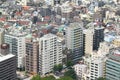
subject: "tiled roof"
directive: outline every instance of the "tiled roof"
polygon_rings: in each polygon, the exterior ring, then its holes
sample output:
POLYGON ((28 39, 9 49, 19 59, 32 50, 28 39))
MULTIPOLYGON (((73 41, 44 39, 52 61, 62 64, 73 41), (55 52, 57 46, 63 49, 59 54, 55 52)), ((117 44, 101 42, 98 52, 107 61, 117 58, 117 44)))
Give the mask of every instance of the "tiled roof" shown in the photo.
POLYGON ((10 25, 4 25, 4 28, 6 28, 10 27, 10 25))
POLYGON ((7 20, 4 18, 0 18, 0 22, 3 21, 7 20))
POLYGON ((29 25, 30 21, 18 21, 19 24, 24 25, 29 25))
POLYGON ((45 16, 44 18, 45 20, 49 20, 50 18, 50 16, 45 16))

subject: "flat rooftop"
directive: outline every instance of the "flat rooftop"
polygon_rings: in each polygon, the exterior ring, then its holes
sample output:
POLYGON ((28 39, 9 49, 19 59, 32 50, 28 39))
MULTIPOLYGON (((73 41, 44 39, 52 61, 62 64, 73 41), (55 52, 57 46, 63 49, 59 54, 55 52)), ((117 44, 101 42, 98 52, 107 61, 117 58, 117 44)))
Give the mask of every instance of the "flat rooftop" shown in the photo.
POLYGON ((9 59, 13 57, 15 57, 15 55, 11 54, 4 55, 0 54, 0 62, 4 61, 5 60, 9 59))
POLYGON ((108 58, 114 60, 118 62, 120 62, 120 47, 116 48, 114 48, 110 50, 110 55, 109 53, 108 58))
POLYGON ((48 39, 46 40, 53 38, 54 37, 58 37, 55 35, 50 33, 48 34, 47 34, 42 37, 40 38, 42 39, 46 39, 44 40, 48 39))

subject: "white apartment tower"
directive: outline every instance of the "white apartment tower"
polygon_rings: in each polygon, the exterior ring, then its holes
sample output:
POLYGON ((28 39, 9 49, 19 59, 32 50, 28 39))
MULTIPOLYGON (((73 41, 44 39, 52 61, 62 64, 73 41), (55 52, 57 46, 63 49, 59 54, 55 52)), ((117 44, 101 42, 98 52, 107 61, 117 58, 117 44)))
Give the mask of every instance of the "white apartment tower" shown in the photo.
POLYGON ((26 47, 25 49, 25 35, 19 36, 16 35, 16 36, 9 34, 5 34, 4 37, 5 43, 9 44, 10 46, 10 53, 14 54, 15 56, 16 54, 17 60, 17 67, 19 68, 23 68, 24 67, 24 63, 25 51, 26 47))
POLYGON ((51 34, 47 34, 45 35, 39 39, 39 71, 41 75, 43 75, 49 72, 53 71, 53 69, 54 65, 59 64, 63 63, 62 62, 62 44, 58 41, 58 37, 55 35, 51 34))

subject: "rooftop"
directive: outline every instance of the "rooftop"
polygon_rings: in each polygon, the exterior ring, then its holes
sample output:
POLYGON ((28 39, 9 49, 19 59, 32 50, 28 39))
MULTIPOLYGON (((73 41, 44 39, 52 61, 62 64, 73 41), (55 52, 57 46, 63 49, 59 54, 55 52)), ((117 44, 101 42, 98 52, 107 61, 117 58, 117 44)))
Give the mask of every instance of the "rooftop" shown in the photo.
POLYGON ((57 36, 55 35, 50 33, 48 34, 47 34, 40 38, 43 39, 49 39, 57 36))
POLYGON ((4 55, 0 54, 0 62, 1 62, 10 58, 14 57, 16 55, 10 54, 4 55))
POLYGON ((70 23, 69 27, 67 28, 75 29, 79 27, 83 28, 83 24, 82 23, 78 23, 74 22, 76 23, 70 23))
POLYGON ((118 62, 120 62, 120 47, 116 47, 118 48, 114 48, 110 49, 110 55, 109 53, 108 58, 114 60, 118 62))

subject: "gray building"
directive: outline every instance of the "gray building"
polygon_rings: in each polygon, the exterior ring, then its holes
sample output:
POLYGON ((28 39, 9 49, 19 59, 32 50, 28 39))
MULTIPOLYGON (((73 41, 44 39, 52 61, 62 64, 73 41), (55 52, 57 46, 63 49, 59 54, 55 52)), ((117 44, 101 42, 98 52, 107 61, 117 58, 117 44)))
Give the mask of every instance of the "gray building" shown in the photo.
POLYGON ((0 80, 16 80, 16 76, 17 78, 16 73, 16 59, 15 55, 11 54, 9 54, 9 48, 8 50, 9 46, 10 45, 4 44, 2 45, 1 46, 0 60, 0 80))
POLYGON ((81 23, 72 23, 67 27, 66 32, 66 47, 71 50, 72 50, 72 53, 70 55, 72 61, 74 62, 78 62, 83 55, 84 55, 83 52, 83 31, 82 27, 83 29, 83 24, 81 23))

